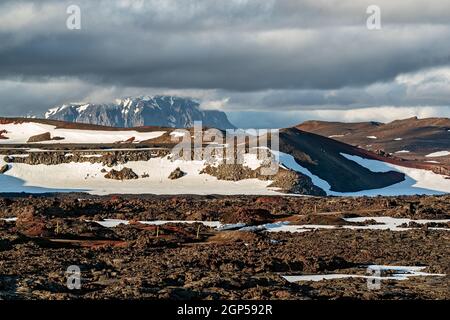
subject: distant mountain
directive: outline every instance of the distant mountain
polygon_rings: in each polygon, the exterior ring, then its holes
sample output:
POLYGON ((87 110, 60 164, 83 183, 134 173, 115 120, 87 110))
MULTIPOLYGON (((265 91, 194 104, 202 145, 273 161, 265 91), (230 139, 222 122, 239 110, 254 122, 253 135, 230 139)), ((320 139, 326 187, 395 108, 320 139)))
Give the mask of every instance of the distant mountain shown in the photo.
POLYGON ((420 162, 429 166, 434 166, 433 170, 437 172, 450 170, 450 126, 450 118, 430 118, 420 119, 414 117, 412 118, 398 120, 388 123, 369 122, 351 123, 316 121, 307 121, 297 126, 298 129, 317 134, 368 150, 379 154, 402 159, 420 162))
POLYGON ((446 118, 430 118, 420 119, 414 117, 409 119, 398 120, 388 123, 368 122, 350 123, 318 121, 307 121, 297 126, 298 129, 314 133, 338 140, 352 145, 356 145, 369 150, 382 150, 386 152, 393 153, 400 151, 409 151, 413 153, 424 155, 433 152, 450 149, 450 119, 446 118))
POLYGON ((51 109, 45 113, 45 118, 53 120, 101 125, 106 126, 129 128, 143 126, 154 126, 178 128, 188 128, 193 126, 195 121, 202 121, 203 126, 224 129, 234 128, 224 112, 212 110, 199 110, 199 103, 192 99, 169 96, 156 96, 152 97, 142 97, 119 99, 114 103, 110 104, 93 104, 89 103, 79 104, 67 104, 51 109))

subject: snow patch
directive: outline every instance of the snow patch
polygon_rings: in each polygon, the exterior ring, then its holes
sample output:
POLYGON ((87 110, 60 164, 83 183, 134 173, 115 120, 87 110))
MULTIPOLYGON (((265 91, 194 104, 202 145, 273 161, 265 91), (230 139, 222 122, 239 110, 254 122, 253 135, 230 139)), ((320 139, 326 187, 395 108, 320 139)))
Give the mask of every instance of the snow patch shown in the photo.
POLYGON ((44 124, 28 122, 28 123, 0 125, 0 129, 8 131, 7 137, 10 138, 1 143, 12 144, 25 144, 31 136, 50 132, 52 137, 61 137, 65 139, 61 140, 55 140, 42 142, 48 144, 71 143, 114 143, 118 141, 125 141, 132 137, 136 137, 135 143, 144 140, 150 140, 162 136, 166 131, 143 132, 131 131, 112 131, 92 130, 70 129, 58 128, 54 126, 44 124))
POLYGON ((185 136, 186 134, 186 132, 177 131, 173 131, 169 134, 172 136, 176 138, 181 138, 185 136))
POLYGON ((406 150, 402 150, 394 152, 397 154, 406 153, 410 153, 410 151, 406 150))
POLYGON ((383 172, 396 171, 405 174, 405 181, 380 189, 369 190, 351 193, 341 193, 341 195, 356 196, 361 196, 365 195, 370 196, 383 195, 387 196, 392 195, 406 195, 427 194, 431 195, 436 194, 450 193, 450 180, 445 178, 447 176, 440 175, 428 170, 409 168, 400 166, 377 160, 367 159, 356 156, 341 153, 342 156, 357 163, 373 172, 383 172))
MULTIPOLYGON (((437 223, 446 223, 450 222, 448 219, 440 220, 428 220, 424 219, 416 220, 400 218, 384 217, 358 217, 356 218, 346 218, 344 220, 350 223, 355 222, 364 222, 370 220, 374 220, 377 224, 367 225, 338 225, 340 226, 332 225, 321 225, 309 224, 295 225, 285 221, 241 228, 240 231, 252 231, 285 232, 294 233, 305 232, 320 229, 338 230, 340 229, 363 230, 379 230, 402 231, 414 230, 414 228, 399 227, 403 224, 413 222, 418 224, 437 223)), ((450 231, 450 228, 428 228, 432 230, 437 230, 450 231)))
POLYGON ((441 157, 450 155, 450 152, 448 151, 438 151, 440 152, 436 152, 426 155, 426 157, 441 157))
POLYGON ((428 273, 421 271, 427 267, 405 266, 398 266, 376 265, 370 265, 366 266, 367 270, 376 271, 391 271, 390 275, 388 276, 363 275, 359 274, 333 274, 311 275, 289 276, 281 276, 290 283, 297 282, 312 281, 316 282, 318 281, 338 279, 353 278, 375 279, 380 280, 408 280, 410 277, 427 276, 443 277, 447 274, 442 274, 428 273))
MULTIPOLYGON (((205 166, 205 161, 188 161, 180 160, 172 161, 166 158, 153 158, 148 161, 131 161, 124 165, 119 165, 112 168, 105 167, 100 163, 91 163, 87 162, 77 163, 73 162, 54 165, 30 165, 19 163, 13 163, 10 170, 0 176, 0 192, 31 192, 35 193, 54 192, 87 192, 91 194, 101 195, 122 193, 127 194, 219 194, 234 195, 238 194, 257 195, 279 195, 277 191, 266 188, 273 182, 256 179, 248 179, 235 182, 219 180, 215 177, 199 173, 205 166), (139 176, 149 174, 148 178, 142 179, 121 181, 106 179, 101 172, 102 168, 108 170, 113 169, 120 170, 125 167, 130 168, 139 176), (167 177, 178 167, 187 174, 178 180, 171 180, 167 177)), ((6 163, 0 158, 0 167, 6 163)))
POLYGON ((332 138, 343 137, 346 135, 338 134, 336 135, 332 135, 328 136, 328 138, 332 138))
POLYGON ((80 112, 82 112, 88 109, 90 105, 91 104, 84 104, 86 105, 82 105, 78 107, 77 106, 77 111, 80 112))

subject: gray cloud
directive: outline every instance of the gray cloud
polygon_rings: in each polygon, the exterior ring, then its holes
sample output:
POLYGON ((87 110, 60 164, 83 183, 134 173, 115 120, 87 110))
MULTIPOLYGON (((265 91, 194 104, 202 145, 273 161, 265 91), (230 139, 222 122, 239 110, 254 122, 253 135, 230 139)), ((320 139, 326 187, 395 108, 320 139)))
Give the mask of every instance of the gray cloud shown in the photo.
POLYGON ((196 1, 156 0, 67 1, 63 0, 6 1, 0 3, 0 92, 2 113, 7 115, 30 111, 40 112, 55 104, 84 99, 107 100, 118 96, 173 91, 201 96, 207 103, 229 98, 222 108, 231 112, 244 111, 335 109, 380 106, 448 106, 449 79, 446 74, 428 70, 447 70, 450 60, 450 6, 449 1, 429 0, 376 1, 382 11, 382 31, 368 31, 365 26, 367 6, 373 1, 275 0, 262 1, 256 0, 200 0, 196 1), (77 3, 82 9, 82 30, 70 31, 65 26, 67 5, 77 3), (422 75, 426 77, 417 83, 411 79, 422 75), (408 82, 402 82, 405 75, 408 82))

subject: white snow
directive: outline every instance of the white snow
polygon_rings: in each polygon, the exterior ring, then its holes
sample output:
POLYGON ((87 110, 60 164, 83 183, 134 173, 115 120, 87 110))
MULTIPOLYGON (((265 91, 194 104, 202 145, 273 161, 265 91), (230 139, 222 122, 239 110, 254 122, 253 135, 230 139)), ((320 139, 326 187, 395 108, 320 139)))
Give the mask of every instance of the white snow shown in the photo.
POLYGON ((404 139, 400 138, 395 138, 394 141, 401 141, 404 139))
POLYGON ((50 109, 46 112, 44 116, 45 116, 46 119, 62 110, 63 110, 69 107, 68 105, 62 105, 62 106, 50 109))
POLYGON ((375 136, 367 136, 368 139, 377 139, 377 137, 375 136))
POLYGON ((328 138, 332 138, 343 137, 346 135, 339 134, 335 134, 337 135, 332 135, 328 136, 328 138))
MULTIPOLYGON (((401 224, 413 222, 418 224, 435 223, 448 223, 450 220, 425 220, 427 219, 414 220, 403 218, 381 217, 359 217, 357 218, 349 218, 343 219, 349 222, 363 222, 369 220, 374 220, 377 224, 361 225, 362 226, 354 225, 321 225, 309 224, 295 225, 285 221, 241 228, 240 231, 257 231, 280 232, 288 232, 293 233, 304 232, 319 229, 331 229, 336 230, 341 229, 364 230, 380 230, 403 231, 415 230, 415 228, 400 227, 401 224)), ((439 230, 450 231, 450 228, 429 228, 432 230, 439 230)))
POLYGON ((367 268, 367 272, 371 271, 372 275, 350 274, 333 274, 311 275, 289 276, 283 276, 283 278, 290 282, 319 281, 336 279, 353 278, 375 279, 382 280, 407 280, 411 277, 424 276, 430 276, 443 277, 447 274, 442 274, 428 273, 421 271, 427 267, 405 266, 398 266, 376 265, 368 265, 367 268), (388 276, 377 276, 372 273, 374 271, 395 271, 388 276))
MULTIPOLYGON (((93 222, 97 223, 102 226, 108 228, 113 228, 118 226, 122 224, 124 225, 128 225, 129 223, 129 221, 128 220, 114 219, 105 219, 101 221, 95 221, 93 222)), ((91 221, 86 221, 89 222, 91 221)))
POLYGON ((357 163, 362 166, 367 168, 373 172, 382 172, 397 171, 405 174, 405 181, 380 189, 365 190, 357 192, 340 192, 330 191, 331 187, 328 182, 313 174, 307 169, 298 164, 295 160, 293 156, 282 152, 272 152, 278 157, 281 164, 287 168, 304 174, 312 179, 313 184, 323 189, 328 195, 341 196, 372 196, 383 195, 387 196, 394 195, 406 195, 427 194, 431 195, 436 194, 450 193, 450 180, 445 178, 445 176, 437 174, 431 171, 404 167, 387 163, 382 161, 366 159, 356 156, 349 155, 341 153, 342 156, 357 163))
POLYGON ((312 179, 313 184, 323 189, 326 193, 331 193, 331 187, 328 182, 313 174, 307 169, 303 167, 297 163, 292 155, 281 152, 273 152, 278 159, 281 165, 289 169, 299 172, 308 176, 312 179))
MULTIPOLYGON (((83 155, 80 157, 87 158, 100 158, 104 155, 98 154, 91 154, 89 155, 83 155)), ((67 154, 66 155, 67 157, 67 154)))
POLYGON ((262 161, 258 159, 258 155, 255 151, 255 153, 247 153, 243 155, 243 165, 248 167, 253 170, 255 170, 260 167, 261 167, 262 161))
POLYGON ((91 104, 87 104, 79 106, 75 109, 77 109, 77 111, 81 113, 82 112, 88 109, 90 105, 91 104))
MULTIPOLYGON (((129 162, 125 165, 117 166, 113 168, 120 171, 124 167, 130 168, 140 176, 147 173, 150 177, 133 180, 126 180, 122 181, 106 179, 101 169, 112 170, 99 163, 92 164, 88 162, 78 163, 67 163, 56 165, 30 165, 18 163, 9 164, 12 168, 0 176, 0 192, 31 192, 35 193, 54 192, 70 192, 77 191, 100 195, 120 193, 133 194, 226 194, 275 195, 279 194, 275 189, 271 190, 266 187, 272 182, 255 179, 249 179, 236 182, 219 180, 212 176, 198 173, 205 167, 205 161, 186 161, 180 160, 172 161, 167 158, 153 158, 148 161, 129 162), (178 167, 188 175, 176 180, 168 179, 169 174, 178 167)), ((0 167, 6 163, 0 158, 0 167)))
POLYGON ((380 189, 368 190, 350 193, 339 193, 342 195, 356 196, 365 195, 371 196, 382 195, 404 195, 427 194, 437 194, 450 193, 450 180, 443 176, 428 170, 417 169, 404 167, 376 160, 367 159, 356 156, 349 155, 341 153, 342 156, 357 163, 362 166, 367 168, 373 172, 380 172, 397 171, 405 174, 405 181, 380 189))
MULTIPOLYGON (((399 227, 403 224, 408 224, 412 222, 419 224, 436 223, 446 223, 450 222, 450 219, 440 219, 442 220, 434 219, 420 219, 414 220, 406 218, 397 218, 382 216, 384 217, 362 217, 348 218, 344 218, 345 221, 350 222, 364 222, 369 220, 373 220, 380 224, 361 226, 343 226, 344 228, 351 229, 362 229, 381 230, 402 231, 406 231, 414 228, 409 228, 399 227)), ((431 229, 442 230, 446 230, 450 231, 450 228, 429 228, 431 229)))
POLYGON ((172 136, 176 138, 181 138, 185 136, 186 134, 186 132, 178 131, 173 131, 169 134, 172 136))
POLYGON ((450 152, 448 151, 438 151, 440 152, 436 152, 426 155, 426 157, 439 157, 446 156, 450 155, 450 152))
POLYGON ((2 141, 2 143, 9 144, 25 144, 31 136, 50 132, 52 137, 61 137, 65 139, 61 140, 56 140, 41 142, 44 143, 58 144, 63 143, 112 143, 120 141, 125 141, 135 136, 135 143, 144 140, 153 139, 163 135, 166 131, 143 132, 131 131, 113 131, 91 130, 69 129, 60 128, 50 125, 28 122, 27 123, 15 124, 10 124, 0 125, 0 130, 6 130, 8 139, 2 141))
POLYGON ((404 153, 410 153, 410 151, 406 150, 402 150, 394 152, 397 154, 404 153))
POLYGON ((29 156, 29 154, 14 154, 12 155, 7 155, 7 157, 12 158, 28 158, 29 156))

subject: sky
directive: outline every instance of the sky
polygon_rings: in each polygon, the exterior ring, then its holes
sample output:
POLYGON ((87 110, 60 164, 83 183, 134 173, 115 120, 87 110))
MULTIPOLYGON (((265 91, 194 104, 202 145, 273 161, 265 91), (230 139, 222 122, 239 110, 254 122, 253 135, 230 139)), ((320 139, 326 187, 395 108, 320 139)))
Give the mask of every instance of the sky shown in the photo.
POLYGON ((42 115, 47 109, 66 103, 77 102, 106 103, 122 97, 159 94, 169 94, 199 99, 202 108, 224 110, 237 127, 287 127, 311 119, 342 121, 388 121, 411 117, 450 117, 450 0, 223 0, 42 0, 38 1, 0 0, 0 116, 42 115), (380 8, 381 29, 371 30, 366 26, 371 14, 366 10, 371 4, 380 8), (72 17, 66 10, 71 4, 80 8, 80 29, 67 28, 67 20, 72 17))

